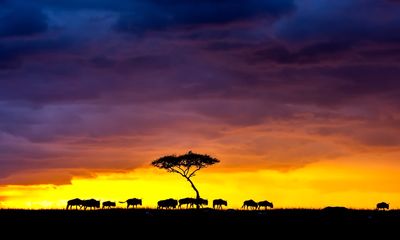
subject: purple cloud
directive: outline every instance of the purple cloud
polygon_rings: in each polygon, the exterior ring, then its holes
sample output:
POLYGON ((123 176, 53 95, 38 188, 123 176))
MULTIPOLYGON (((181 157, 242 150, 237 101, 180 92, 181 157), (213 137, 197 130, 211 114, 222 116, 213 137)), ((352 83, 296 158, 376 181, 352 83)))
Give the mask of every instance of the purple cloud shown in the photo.
POLYGON ((43 0, 32 3, 32 11, 26 12, 19 1, 1 1, 0 17, 11 21, 0 23, 0 171, 1 184, 30 182, 21 176, 22 172, 62 171, 68 172, 57 182, 51 173, 47 181, 65 184, 70 177, 79 172, 129 169, 147 164, 156 154, 172 149, 185 151, 189 148, 207 149, 228 155, 232 150, 237 156, 227 166, 236 165, 245 153, 258 157, 257 167, 293 169, 321 159, 353 154, 345 147, 352 146, 357 149, 400 148, 398 133, 400 51, 398 30, 400 5, 393 1, 307 1, 240 1, 127 1, 51 1, 43 0))

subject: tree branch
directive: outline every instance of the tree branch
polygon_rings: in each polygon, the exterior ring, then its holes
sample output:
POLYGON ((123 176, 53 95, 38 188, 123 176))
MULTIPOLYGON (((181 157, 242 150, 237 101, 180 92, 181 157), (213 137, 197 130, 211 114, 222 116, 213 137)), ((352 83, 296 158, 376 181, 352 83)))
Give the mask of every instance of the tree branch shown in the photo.
POLYGON ((194 176, 194 175, 197 171, 201 169, 201 167, 196 167, 198 168, 194 170, 188 177, 189 178, 193 176, 194 176))
POLYGON ((185 175, 187 176, 190 170, 191 166, 192 165, 188 166, 186 170, 185 171, 185 175))
POLYGON ((170 171, 173 172, 177 173, 186 178, 186 176, 184 174, 177 170, 173 168, 170 168, 170 171))
POLYGON ((181 171, 181 174, 185 176, 186 176, 186 173, 184 169, 183 169, 179 166, 176 167, 181 171))

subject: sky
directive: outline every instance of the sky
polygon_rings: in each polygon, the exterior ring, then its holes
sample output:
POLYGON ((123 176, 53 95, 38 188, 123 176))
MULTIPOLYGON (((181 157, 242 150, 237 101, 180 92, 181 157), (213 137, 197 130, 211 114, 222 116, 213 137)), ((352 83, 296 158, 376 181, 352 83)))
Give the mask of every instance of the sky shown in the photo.
POLYGON ((0 208, 63 208, 68 200, 76 197, 120 201, 135 197, 142 198, 144 207, 155 207, 158 199, 194 196, 194 192, 183 177, 151 167, 151 161, 165 155, 193 152, 208 154, 219 159, 220 163, 200 171, 193 179, 202 197, 209 199, 220 198, 228 200, 228 207, 237 208, 247 199, 272 201, 277 208, 318 208, 335 205, 357 208, 374 208, 377 202, 386 201, 393 208, 400 208, 400 124, 400 1, 396 0, 172 0, 0 0, 0 208))

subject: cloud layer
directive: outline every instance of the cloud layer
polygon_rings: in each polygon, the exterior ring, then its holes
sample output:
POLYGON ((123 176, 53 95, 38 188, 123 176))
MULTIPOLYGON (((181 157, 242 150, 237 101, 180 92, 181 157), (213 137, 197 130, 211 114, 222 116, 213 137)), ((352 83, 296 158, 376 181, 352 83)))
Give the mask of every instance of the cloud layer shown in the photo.
POLYGON ((378 155, 382 150, 399 151, 400 147, 400 89, 400 33, 400 4, 396 1, 357 0, 353 1, 279 0, 251 1, 238 0, 224 1, 165 1, 161 0, 141 1, 55 1, 41 0, 28 5, 23 1, 0 1, 0 166, 0 183, 5 184, 19 184, 40 183, 67 183, 72 176, 98 171, 124 171, 143 165, 162 154, 178 153, 192 149, 220 156, 224 167, 257 169, 268 168, 287 171, 317 161, 339 157, 351 159, 354 154, 367 151, 378 155), (35 178, 40 171, 47 173, 41 181, 35 178))

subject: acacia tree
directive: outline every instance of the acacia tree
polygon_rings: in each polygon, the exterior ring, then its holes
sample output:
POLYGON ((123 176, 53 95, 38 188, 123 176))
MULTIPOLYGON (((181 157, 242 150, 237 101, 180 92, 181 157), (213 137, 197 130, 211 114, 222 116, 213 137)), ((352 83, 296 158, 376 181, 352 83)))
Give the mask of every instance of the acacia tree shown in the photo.
MULTIPOLYGON (((164 156, 152 162, 152 165, 161 169, 165 169, 169 172, 177 173, 183 177, 189 182, 196 193, 196 199, 198 200, 200 199, 200 195, 191 178, 195 176, 196 172, 203 168, 205 168, 209 166, 219 162, 219 160, 208 155, 202 154, 193 153, 191 150, 187 153, 179 156, 174 155, 170 155, 164 156)), ((196 201, 197 208, 199 208, 199 201, 196 201)))

